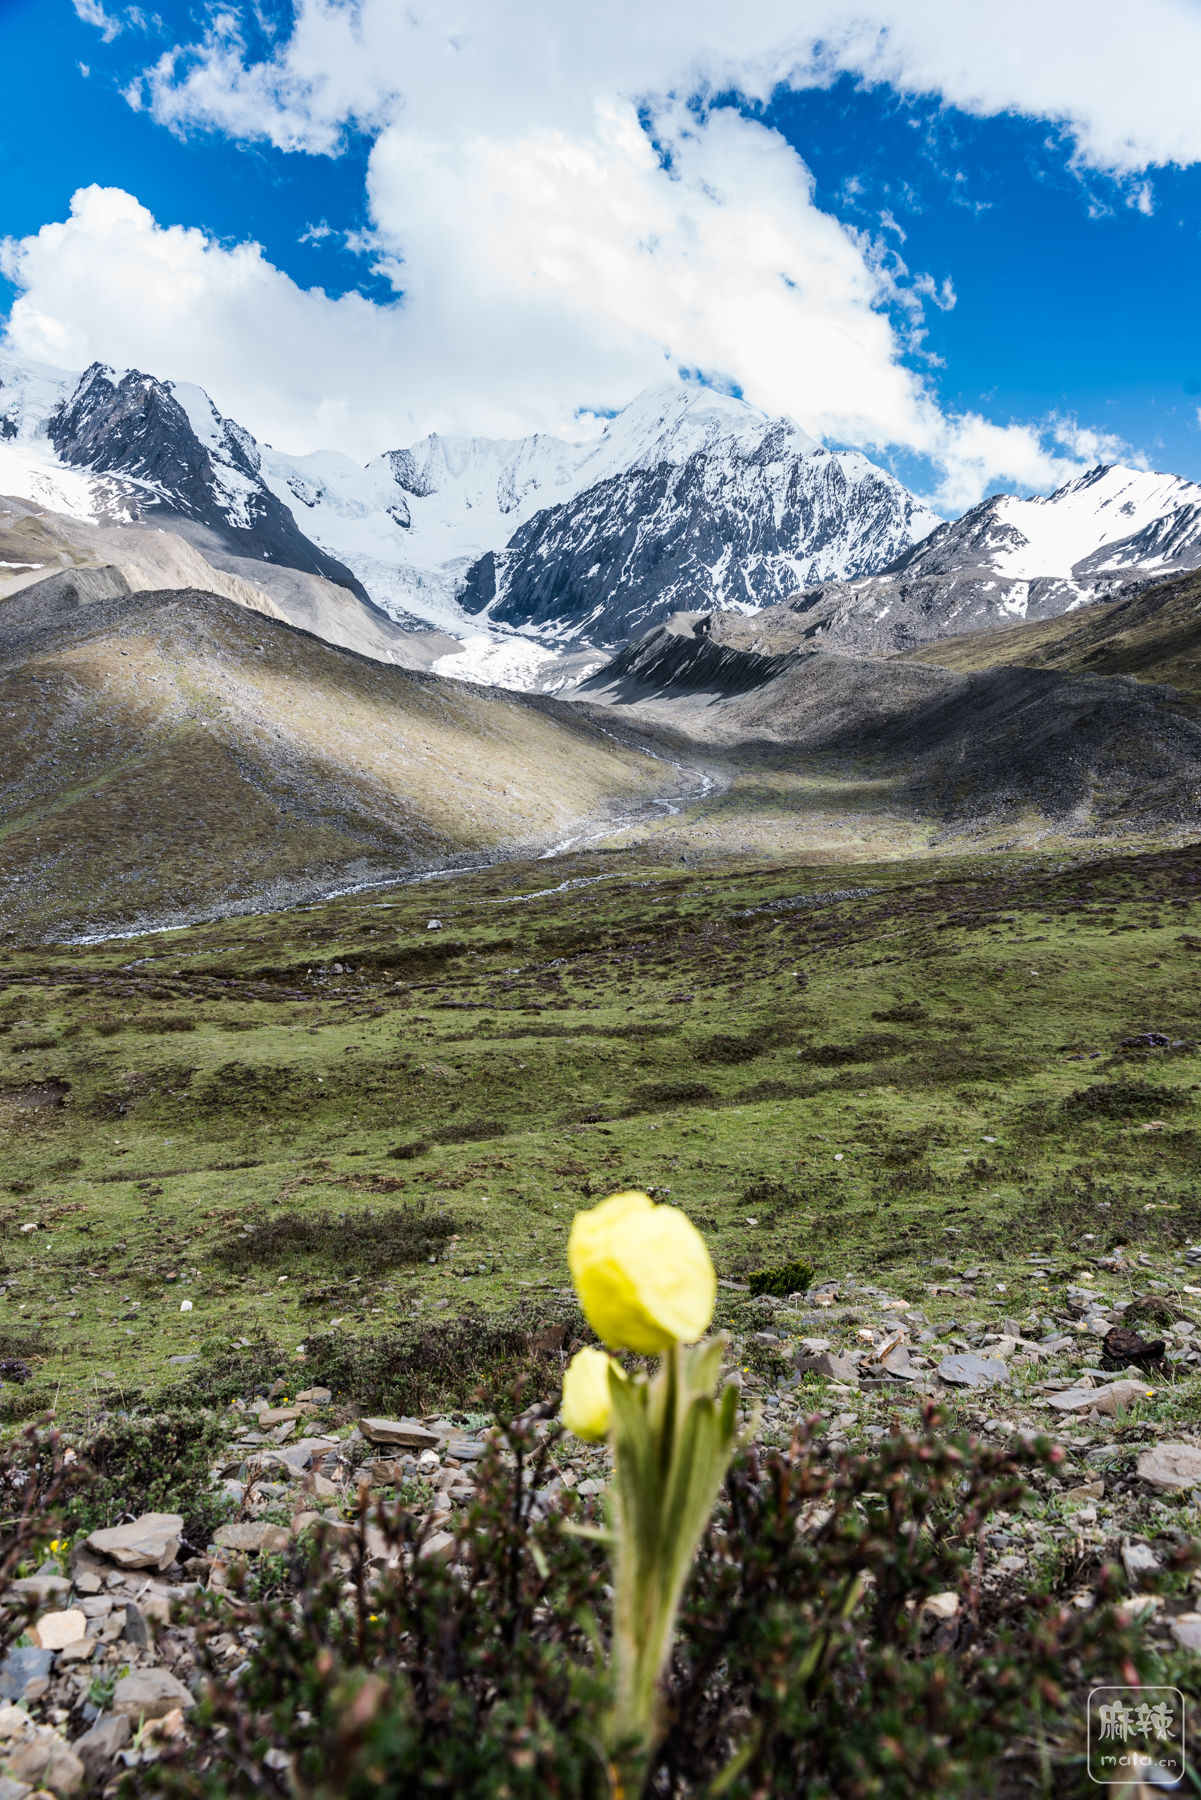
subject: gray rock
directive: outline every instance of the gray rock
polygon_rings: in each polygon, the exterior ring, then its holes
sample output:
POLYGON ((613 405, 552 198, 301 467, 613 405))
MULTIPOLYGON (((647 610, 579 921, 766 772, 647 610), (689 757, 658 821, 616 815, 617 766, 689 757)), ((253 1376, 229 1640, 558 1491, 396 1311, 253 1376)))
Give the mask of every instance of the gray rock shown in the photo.
POLYGON ((53 1666, 54 1654, 51 1650, 28 1646, 11 1649, 0 1664, 0 1698, 9 1701, 18 1701, 23 1695, 27 1684, 35 1678, 48 1676, 53 1666))
POLYGON ((1097 1388, 1070 1388, 1048 1396, 1046 1403, 1061 1412, 1086 1414, 1094 1410, 1105 1417, 1117 1417, 1131 1406, 1149 1397, 1146 1383, 1120 1380, 1097 1388))
POLYGON ((124 1636, 127 1642, 139 1648, 148 1648, 151 1640, 151 1635, 146 1617, 133 1601, 126 1603, 125 1612, 124 1636))
POLYGON ((125 1568, 165 1568, 174 1561, 179 1549, 183 1530, 182 1515, 148 1513, 129 1524, 93 1532, 87 1540, 88 1547, 125 1568))
POLYGON ((39 1729, 33 1737, 22 1742, 11 1752, 8 1760, 11 1773, 18 1781, 27 1781, 58 1796, 69 1796, 77 1792, 84 1783, 86 1772, 84 1763, 53 1729, 39 1729))
POLYGON ((177 1708, 188 1710, 195 1705, 193 1694, 173 1675, 163 1668, 150 1668, 131 1672, 116 1683, 113 1700, 113 1714, 130 1718, 159 1719, 177 1708))
POLYGON ((123 1715, 105 1718, 74 1741, 71 1748, 83 1763, 89 1784, 97 1784, 106 1773, 118 1754, 128 1742, 132 1731, 130 1717, 123 1715))
POLYGON ((794 1365, 798 1374, 815 1373, 827 1379, 858 1385, 859 1373, 857 1365, 844 1356, 829 1351, 810 1355, 798 1355, 794 1365))
POLYGON ((484 1457, 488 1446, 484 1442, 475 1440, 461 1440, 451 1439, 445 1445, 446 1453, 460 1462, 478 1461, 484 1457))
POLYGON ((1152 1550, 1144 1544, 1127 1541, 1123 1543, 1121 1550, 1121 1559, 1127 1576, 1132 1586, 1136 1588, 1142 1585, 1146 1578, 1159 1572, 1161 1565, 1152 1550))
POLYGON ((220 1526, 214 1535, 214 1541, 219 1547, 245 1553, 278 1553, 287 1549, 290 1542, 290 1535, 284 1527, 266 1522, 231 1522, 220 1526))
POLYGON ((1175 1616, 1170 1622, 1171 1630, 1177 1641, 1182 1647, 1195 1653, 1201 1651, 1201 1613, 1187 1613, 1175 1616))
POLYGON ((372 1443, 386 1446, 420 1450, 428 1448, 436 1449, 442 1441, 438 1433, 412 1419, 392 1420, 374 1418, 359 1420, 359 1429, 362 1435, 372 1443))
POLYGON ((1189 1443, 1161 1443, 1143 1452, 1138 1458, 1137 1475, 1159 1491, 1183 1491, 1201 1483, 1201 1446, 1189 1443))
POLYGON ((983 1358, 971 1352, 962 1352, 945 1356, 938 1365, 937 1373, 942 1380, 952 1385, 979 1388, 1004 1383, 1008 1377, 1004 1362, 991 1358, 983 1358))

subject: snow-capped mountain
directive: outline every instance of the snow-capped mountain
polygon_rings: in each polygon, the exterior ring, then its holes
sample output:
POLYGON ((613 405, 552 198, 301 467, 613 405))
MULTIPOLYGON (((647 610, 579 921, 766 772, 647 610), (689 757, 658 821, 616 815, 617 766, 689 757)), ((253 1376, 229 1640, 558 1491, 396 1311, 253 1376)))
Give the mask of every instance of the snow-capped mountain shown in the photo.
POLYGON ((794 610, 811 617, 811 637, 831 647, 876 651, 900 650, 938 638, 1056 616, 1130 588, 1201 566, 1201 486, 1173 475, 1102 464, 1044 497, 993 496, 936 530, 878 574, 850 583, 823 583, 789 603, 794 610))
POLYGON ((614 421, 614 439, 638 446, 625 465, 602 475, 599 468, 620 461, 604 440, 586 473, 597 477, 520 526, 502 552, 485 555, 469 572, 460 600, 464 608, 508 625, 614 646, 679 610, 752 610, 793 597, 815 581, 850 578, 882 567, 935 528, 938 519, 891 476, 857 452, 829 452, 786 419, 769 417, 744 403, 713 395, 698 403, 687 389, 645 394, 614 421))
MULTIPOLYGON (((485 557, 502 551, 535 516, 593 490, 615 477, 685 466, 699 455, 748 465, 772 443, 778 463, 825 454, 814 441, 788 421, 773 421, 745 403, 692 383, 646 391, 607 423, 601 434, 575 443, 545 434, 510 440, 432 435, 411 446, 387 452, 361 469, 347 457, 322 453, 300 458, 263 451, 263 477, 303 522, 303 529, 353 567, 375 599, 401 618, 417 618, 460 634, 468 628, 462 602, 470 571, 485 557)), ((532 622, 513 604, 504 616, 492 607, 487 623, 527 630, 532 622)), ((872 568, 915 539, 915 533, 897 540, 872 568)), ((475 576, 465 612, 480 613, 475 576)), ((587 637, 566 620, 567 635, 587 637)), ((929 514, 924 530, 938 522, 929 514)))
POLYGON ((1022 617, 1049 617, 1132 584, 1201 564, 1201 487, 1178 478, 1113 467, 1091 471, 1042 500, 996 496, 947 525, 859 452, 825 450, 795 424, 692 382, 646 391, 595 434, 575 442, 544 434, 509 440, 433 435, 360 464, 335 451, 292 457, 258 442, 197 387, 96 364, 78 376, 0 355, 0 490, 95 524, 163 523, 232 575, 261 582, 293 621, 387 660, 424 660, 443 673, 530 687, 569 680, 588 661, 676 611, 746 611, 781 603, 806 615, 812 636, 843 647, 886 651, 1022 617))

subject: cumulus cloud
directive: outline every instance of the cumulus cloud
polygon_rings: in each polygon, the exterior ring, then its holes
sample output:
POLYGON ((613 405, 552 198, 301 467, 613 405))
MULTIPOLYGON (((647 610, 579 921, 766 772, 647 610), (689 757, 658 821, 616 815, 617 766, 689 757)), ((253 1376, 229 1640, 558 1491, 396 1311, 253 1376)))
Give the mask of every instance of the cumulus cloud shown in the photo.
POLYGON ((374 264, 398 289, 391 305, 300 289, 252 244, 227 249, 194 230, 161 227, 129 194, 82 189, 68 219, 7 247, 5 265, 20 291, 8 332, 16 349, 69 365, 100 357, 198 381, 259 434, 294 450, 330 445, 364 456, 432 429, 511 435, 533 429, 569 430, 579 410, 609 410, 683 366, 701 370, 824 438, 927 456, 940 473, 942 504, 965 505, 991 484, 1050 485, 1074 470, 1085 438, 945 414, 914 368, 924 305, 952 306, 955 292, 817 208, 806 164, 783 138, 713 94, 764 101, 782 84, 824 83, 843 70, 982 113, 1023 110, 1058 123, 1080 160, 1127 178, 1153 164, 1201 156, 1201 130, 1187 74, 1201 55, 1201 14, 1183 0, 1141 0, 1139 33, 1130 32, 1129 0, 1010 0, 1002 16, 952 0, 869 0, 850 25, 842 0, 695 0, 564 8, 559 0, 461 0, 451 22, 442 0, 296 0, 292 30, 256 61, 234 5, 214 11, 205 40, 170 51, 136 83, 130 96, 163 124, 334 155, 349 125, 374 133, 368 181, 374 264))

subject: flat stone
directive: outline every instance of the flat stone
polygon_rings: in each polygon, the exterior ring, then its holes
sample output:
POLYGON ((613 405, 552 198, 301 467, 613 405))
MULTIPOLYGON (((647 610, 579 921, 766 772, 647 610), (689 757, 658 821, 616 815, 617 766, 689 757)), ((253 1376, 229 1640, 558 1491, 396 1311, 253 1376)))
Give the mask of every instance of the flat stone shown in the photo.
POLYGON ((120 1679, 115 1686, 112 1708, 114 1714, 131 1718, 160 1719, 176 1708, 189 1709, 195 1705, 193 1694, 173 1675, 163 1668, 149 1668, 134 1671, 120 1679))
POLYGON ((284 1527, 266 1522, 230 1522, 219 1527, 214 1535, 214 1541, 219 1547, 245 1553, 280 1553, 288 1548, 290 1540, 289 1533, 284 1527))
POLYGON ((328 1387, 314 1386, 297 1394, 297 1403, 305 1403, 320 1406, 328 1405, 332 1400, 332 1392, 328 1387))
POLYGON ((953 1592, 945 1592, 927 1596, 921 1603, 920 1612, 924 1618, 936 1622, 944 1622, 957 1616, 960 1608, 960 1599, 958 1594, 953 1592))
POLYGON ((29 1628, 29 1635, 33 1643, 40 1648, 58 1651, 83 1638, 86 1634, 87 1620, 82 1610, 74 1608, 42 1614, 29 1628))
POLYGON ((1007 1378, 1007 1371, 1004 1363, 994 1358, 984 1358, 970 1352, 962 1352, 945 1356, 937 1366, 937 1374, 944 1381, 952 1385, 959 1385, 971 1388, 985 1387, 1005 1382, 1007 1378))
POLYGON ((91 1661, 96 1652, 99 1640, 94 1637, 86 1636, 64 1646, 57 1654, 59 1667, 66 1663, 91 1661))
POLYGON ((1101 1416, 1117 1417, 1138 1402, 1149 1397, 1149 1391, 1145 1383, 1123 1380, 1094 1388, 1074 1387, 1049 1396, 1046 1403, 1058 1411, 1087 1414, 1095 1409, 1101 1416))
POLYGON ((1179 1614, 1169 1621, 1172 1632, 1178 1642, 1183 1648, 1195 1652, 1201 1652, 1201 1613, 1193 1613, 1179 1614))
POLYGON ((12 1701, 22 1699, 29 1681, 48 1676, 53 1666, 54 1654, 51 1650, 32 1646, 22 1646, 9 1651, 0 1665, 0 1698, 12 1701))
POLYGON ((1137 1475, 1159 1491, 1182 1491, 1201 1483, 1201 1446, 1189 1443, 1161 1443, 1142 1453, 1138 1458, 1137 1475))
POLYGON ((182 1515, 146 1513, 132 1523, 91 1533, 87 1540, 88 1547, 125 1568, 168 1567, 176 1558, 184 1529, 182 1515))
POLYGON ((304 1416, 308 1408, 298 1405, 291 1405, 286 1407, 272 1408, 265 1408, 257 1414, 259 1427, 264 1430, 289 1423, 293 1423, 304 1416))
POLYGON ((794 1365, 798 1374, 815 1373, 824 1378, 855 1385, 859 1383, 859 1371, 857 1365, 848 1358, 836 1353, 827 1351, 811 1355, 798 1355, 794 1365))
POLYGON ((1076 1503, 1081 1503, 1102 1498, 1105 1492, 1105 1484, 1103 1479, 1098 1479, 1074 1487, 1068 1490, 1064 1496, 1065 1500, 1076 1503))
POLYGON ((35 1575, 18 1579, 11 1584, 8 1591, 17 1598, 42 1603, 64 1596, 70 1592, 71 1582, 66 1576, 35 1575))
POLYGON ((412 1419, 392 1420, 377 1418, 359 1419, 358 1428, 364 1438, 375 1444, 419 1450, 428 1448, 436 1449, 442 1441, 440 1434, 412 1419))
POLYGON ((488 1447, 484 1442, 473 1440, 459 1440, 451 1439, 446 1442, 445 1447, 446 1453, 460 1462, 478 1461, 484 1457, 488 1447))

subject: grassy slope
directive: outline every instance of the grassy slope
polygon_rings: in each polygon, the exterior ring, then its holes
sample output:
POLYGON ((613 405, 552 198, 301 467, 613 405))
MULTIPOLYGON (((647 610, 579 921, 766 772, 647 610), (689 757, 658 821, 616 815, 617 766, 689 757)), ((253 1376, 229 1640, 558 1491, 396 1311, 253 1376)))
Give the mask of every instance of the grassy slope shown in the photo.
POLYGON ((652 795, 680 787, 679 772, 555 701, 444 681, 368 661, 211 596, 183 593, 92 606, 24 638, 0 638, 0 852, 8 924, 25 931, 172 920, 274 892, 276 900, 381 868, 402 870, 507 844, 552 842, 594 814, 636 808, 652 795))
POLYGON ((965 674, 1008 664, 1068 670, 1097 675, 1129 675, 1141 681, 1175 686, 1187 710, 1195 715, 1201 707, 1201 575, 1191 574, 1146 590, 1126 600, 1090 607, 1053 619, 941 640, 907 653, 902 660, 937 665, 965 674))
POLYGON ((314 1378, 328 1328, 373 1333, 432 1305, 490 1310, 566 1286, 564 1236, 574 1207, 632 1182, 668 1193, 703 1225, 725 1278, 801 1253, 827 1273, 887 1267, 891 1290, 923 1292, 941 1257, 1007 1261, 1008 1282, 972 1302, 984 1319, 1049 1305, 1019 1272, 1024 1253, 1072 1246, 1082 1257, 1119 1242, 1164 1248, 1199 1233, 1196 977, 1201 848, 1069 863, 1027 859, 683 872, 628 853, 533 865, 96 947, 13 949, 0 964, 0 1116, 4 1129, 0 1229, 10 1285, 0 1309, 4 1356, 41 1346, 37 1389, 75 1403, 118 1382, 152 1388, 177 1375, 169 1356, 213 1353, 259 1328, 290 1347, 306 1342, 314 1378), (1063 1105, 1095 1084, 1136 1081, 1160 1090, 1107 1115, 1063 1105), (414 1202, 457 1232, 435 1264, 404 1228, 414 1202), (776 908, 777 900, 855 886, 875 893, 825 906, 776 908), (1178 1043, 1164 1052, 1121 1048, 1121 1039, 1154 1028, 1178 1043), (270 1222, 275 1249, 257 1262, 240 1228, 270 1222))

